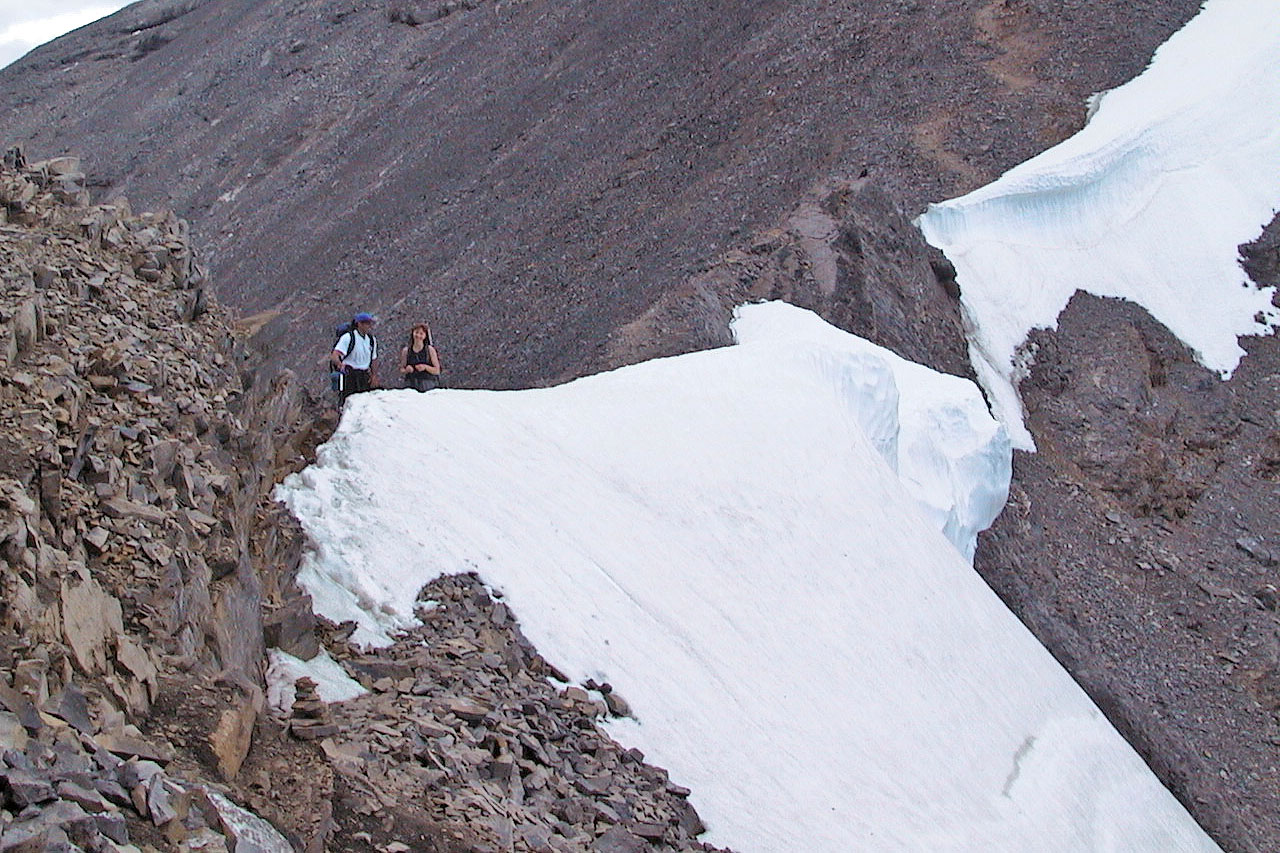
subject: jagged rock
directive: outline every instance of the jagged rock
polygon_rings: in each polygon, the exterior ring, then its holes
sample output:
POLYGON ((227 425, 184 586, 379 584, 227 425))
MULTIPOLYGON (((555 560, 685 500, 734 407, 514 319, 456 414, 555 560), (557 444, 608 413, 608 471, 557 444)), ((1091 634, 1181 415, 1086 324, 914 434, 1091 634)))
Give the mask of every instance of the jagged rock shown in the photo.
POLYGON ((316 740, 333 736, 339 732, 340 728, 335 724, 309 720, 293 720, 290 725, 290 731, 296 737, 302 740, 316 740))
POLYGON ((613 826, 595 840, 590 849, 596 853, 638 853, 648 850, 648 844, 642 839, 633 834, 621 826, 613 826))
POLYGON ((29 806, 47 802, 57 799, 55 789, 49 781, 27 771, 11 768, 0 775, 7 802, 19 810, 29 806))
POLYGON ((191 834, 182 844, 182 850, 197 853, 230 853, 231 849, 228 845, 227 839, 222 835, 206 827, 191 834))
POLYGON ((227 780, 234 779, 238 774, 252 743, 254 725, 257 719, 257 710, 247 697, 243 697, 241 701, 234 707, 223 710, 219 716, 219 722, 209 737, 210 746, 217 760, 219 773, 227 780))
POLYGON ((129 841, 129 835, 125 817, 117 812, 106 812, 93 815, 99 833, 118 845, 127 845, 129 841))
POLYGON ((61 587, 62 621, 65 638, 82 670, 91 675, 105 671, 107 663, 107 646, 109 639, 123 632, 122 611, 118 600, 104 591, 94 578, 82 569, 77 579, 65 578, 61 587))
POLYGON ((0 839, 0 850, 5 853, 73 853, 69 836, 59 827, 36 816, 11 824, 0 839))
POLYGON ((85 534, 84 541, 91 546, 95 553, 101 553, 106 550, 106 545, 110 537, 109 532, 101 527, 95 527, 85 534))
POLYGON ((489 708, 476 702, 455 697, 447 697, 441 704, 441 710, 445 713, 451 713, 463 720, 470 722, 480 722, 490 712, 489 708))
POLYGON ((0 751, 11 749, 20 751, 26 748, 28 740, 27 732, 16 715, 7 711, 0 711, 0 751))
POLYGON ((191 795, 183 788, 160 773, 153 776, 146 786, 146 812, 156 826, 163 826, 186 815, 191 795))
POLYGON ((85 788, 72 782, 63 780, 57 784, 56 791, 59 798, 75 803, 87 812, 92 813, 101 813, 111 811, 113 806, 98 791, 85 788))
POLYGON ((196 792, 222 831, 223 835, 232 842, 229 846, 235 853, 293 853, 293 848, 288 842, 271 824, 233 803, 220 793, 206 787, 196 792))
POLYGON ((16 717, 25 729, 30 733, 35 733, 43 727, 43 723, 35 706, 29 699, 0 680, 0 704, 16 717))
POLYGON ((399 661, 374 658, 362 658, 349 661, 349 665, 357 675, 363 675, 371 681, 386 678, 396 681, 406 677, 411 678, 415 675, 411 666, 399 661))
POLYGON ((278 649, 303 660, 310 660, 319 653, 320 647, 316 632, 316 620, 312 609, 310 596, 301 595, 286 603, 283 607, 269 615, 264 621, 264 637, 267 645, 278 649))
POLYGON ((72 683, 67 683, 56 699, 46 706, 46 711, 56 715, 82 734, 90 734, 93 729, 93 724, 85 695, 72 683))
POLYGON ((151 779, 163 772, 163 768, 154 761, 132 759, 122 763, 117 769, 116 774, 119 782, 122 786, 131 790, 148 784, 151 779))
POLYGON ((137 519, 154 524, 159 524, 164 522, 168 516, 164 511, 156 507, 138 503, 122 497, 117 496, 102 501, 101 506, 103 514, 110 518, 123 519, 137 519))
MULTIPOLYGON (((122 632, 115 635, 115 656, 118 663, 146 688, 146 694, 149 700, 154 700, 158 687, 158 672, 150 656, 142 647, 126 634, 122 632)), ((143 707, 140 711, 145 712, 147 708, 143 707)))
POLYGON ((99 745, 113 754, 124 757, 136 757, 145 761, 168 763, 174 758, 173 748, 167 744, 152 741, 143 737, 119 732, 105 732, 99 734, 96 739, 99 745))
POLYGON ((666 827, 659 824, 638 822, 630 825, 631 831, 637 836, 647 841, 654 843, 661 841, 664 836, 666 831, 666 827))
POLYGON ((1264 566, 1273 566, 1280 562, 1272 551, 1265 546, 1259 539, 1252 537, 1240 537, 1235 542, 1236 547, 1264 566))
POLYGON ((678 824, 681 829, 690 836, 696 836, 705 832, 705 827, 693 806, 686 801, 683 800, 678 815, 678 824))

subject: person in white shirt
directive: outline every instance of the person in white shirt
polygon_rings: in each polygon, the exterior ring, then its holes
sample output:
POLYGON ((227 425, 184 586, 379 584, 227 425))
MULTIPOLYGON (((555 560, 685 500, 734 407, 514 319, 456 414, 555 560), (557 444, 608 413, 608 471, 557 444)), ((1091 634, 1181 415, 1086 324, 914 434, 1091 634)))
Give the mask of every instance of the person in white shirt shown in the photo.
POLYGON ((341 336, 336 343, 330 359, 334 369, 341 374, 339 386, 340 397, 343 402, 352 394, 378 387, 376 368, 378 356, 377 340, 371 332, 376 320, 371 314, 360 312, 353 318, 352 329, 341 336))

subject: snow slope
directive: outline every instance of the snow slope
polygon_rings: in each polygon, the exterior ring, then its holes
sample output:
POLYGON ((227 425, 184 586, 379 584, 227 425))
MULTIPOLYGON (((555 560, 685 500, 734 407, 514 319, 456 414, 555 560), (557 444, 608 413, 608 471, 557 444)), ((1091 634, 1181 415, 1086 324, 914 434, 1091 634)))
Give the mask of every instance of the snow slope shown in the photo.
POLYGON ((1229 375, 1240 359, 1239 335, 1267 333, 1280 319, 1271 290, 1253 287, 1237 263, 1237 245, 1255 239, 1280 206, 1280 17, 1275 0, 1209 0, 1200 14, 1158 49, 1149 68, 1133 81, 1103 95, 1091 121, 1072 138, 1009 171, 997 181, 961 198, 931 206, 918 222, 925 236, 954 262, 971 333, 971 361, 1018 448, 1033 449, 1015 389, 1023 367, 1019 349, 1031 329, 1051 328, 1075 290, 1136 301, 1189 345, 1207 367, 1229 375))
MULTIPOLYGON (((735 314, 733 329, 736 342, 784 349, 801 342, 818 343, 825 349, 854 358, 880 362, 891 372, 897 405, 866 405, 861 399, 855 408, 866 434, 904 486, 958 550, 972 563, 978 533, 990 526, 1006 504, 1011 473, 1011 453, 1006 430, 992 418, 978 388, 967 380, 941 373, 903 359, 891 351, 828 324, 812 312, 778 302, 742 307, 735 314)), ((877 368, 867 374, 879 375, 877 368)))
POLYGON ((412 600, 423 583, 439 573, 473 570, 503 594, 539 651, 575 680, 610 681, 638 718, 611 723, 614 737, 641 750, 694 792, 693 801, 711 830, 706 840, 742 851, 955 850, 1213 850, 1214 846, 1056 663, 994 596, 941 531, 978 524, 976 508, 1007 488, 1009 450, 1003 433, 982 415, 979 397, 826 326, 798 309, 768 304, 744 309, 737 324, 741 345, 637 365, 553 388, 514 392, 378 392, 353 398, 316 465, 291 478, 278 490, 316 542, 300 577, 325 616, 360 621, 359 637, 373 641, 412 618, 412 600))

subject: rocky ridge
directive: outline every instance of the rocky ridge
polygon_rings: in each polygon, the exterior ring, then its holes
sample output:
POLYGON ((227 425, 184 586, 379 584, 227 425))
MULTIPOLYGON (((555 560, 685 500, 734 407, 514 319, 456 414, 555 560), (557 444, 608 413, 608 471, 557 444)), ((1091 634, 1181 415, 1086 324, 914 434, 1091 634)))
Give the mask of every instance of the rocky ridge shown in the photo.
POLYGON ((0 466, 0 851, 95 851, 482 850, 583 851, 700 850, 701 823, 683 790, 635 751, 622 750, 600 727, 609 714, 627 714, 625 702, 603 685, 553 687, 555 672, 522 637, 513 616, 471 577, 441 579, 428 588, 424 624, 381 653, 356 650, 344 641, 349 630, 318 621, 294 580, 304 540, 295 521, 269 497, 273 484, 299 467, 336 421, 309 401, 291 373, 261 375, 246 358, 243 332, 203 289, 207 278, 193 258, 185 223, 170 214, 134 214, 125 200, 92 206, 74 158, 27 163, 15 148, 0 169, 0 359, 0 424, 11 437, 0 466), (266 703, 266 648, 275 647, 306 660, 321 652, 321 635, 329 652, 371 691, 347 704, 326 706, 304 679, 292 701, 276 709, 266 703))
MULTIPOLYGON (((34 53, 0 75, 12 131, 48 150, 91 152, 93 187, 175 206, 194 222, 222 292, 235 305, 273 310, 272 342, 304 351, 358 291, 358 306, 385 295, 395 322, 429 313, 446 347, 446 362, 466 383, 537 384, 652 355, 725 342, 726 293, 779 294, 823 310, 873 337, 899 332, 892 309, 868 322, 865 299, 828 298, 820 286, 835 269, 857 271, 854 247, 859 228, 813 228, 831 177, 871 176, 903 210, 981 183, 1071 132, 1083 119, 1083 97, 1133 76, 1153 48, 1200 7, 1198 0, 1144 0, 1135 4, 1041 0, 723 5, 616 4, 607 18, 593 14, 602 4, 490 3, 430 15, 436 4, 151 0, 34 53)), ((976 568, 1086 688, 1163 779, 1227 851, 1280 849, 1275 777, 1274 483, 1280 464, 1270 424, 1276 407, 1271 344, 1244 342, 1250 354, 1232 387, 1194 368, 1192 357, 1131 309, 1078 296, 1056 333, 1039 334, 1033 375, 1022 385, 1041 454, 1017 456, 1010 507, 981 543, 976 568), (1118 351, 1090 349, 1101 329, 1118 351)), ((264 810, 293 777, 270 774, 263 760, 291 744, 259 730, 244 789, 264 810)), ((1248 252, 1256 280, 1275 282, 1276 226, 1248 252)), ((891 261, 906 250, 895 240, 856 242, 891 261)), ((284 627, 306 610, 295 597, 279 610, 284 627)), ((930 314, 922 314, 916 344, 928 343, 930 314)), ((214 690, 207 730, 223 700, 214 690)))
POLYGON ((26 164, 20 149, 10 149, 0 176, 0 273, 4 277, 0 303, 0 423, 11 438, 0 461, 3 571, 0 660, 6 798, 0 849, 54 849, 67 838, 83 849, 127 849, 130 835, 198 849, 234 848, 241 816, 219 792, 163 770, 177 755, 153 723, 168 680, 178 675, 192 683, 192 693, 217 689, 224 701, 216 723, 201 734, 218 773, 233 779, 243 761, 261 705, 263 562, 275 562, 276 553, 250 555, 261 528, 282 521, 262 499, 280 459, 292 461, 289 442, 274 445, 272 433, 297 425, 299 410, 284 381, 264 390, 242 376, 236 340, 225 313, 205 299, 203 270, 194 261, 185 223, 170 214, 134 214, 125 200, 92 207, 73 157, 26 164))

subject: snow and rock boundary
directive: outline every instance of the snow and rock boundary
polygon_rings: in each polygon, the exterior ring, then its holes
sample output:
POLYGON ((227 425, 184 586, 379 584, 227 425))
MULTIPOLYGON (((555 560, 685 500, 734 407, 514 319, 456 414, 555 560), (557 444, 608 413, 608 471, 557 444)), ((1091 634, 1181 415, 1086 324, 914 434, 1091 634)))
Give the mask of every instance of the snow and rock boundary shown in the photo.
MULTIPOLYGON (((609 681, 627 699, 635 717, 613 720, 610 733, 667 767, 710 827, 709 841, 741 848, 789 849, 799 835, 814 850, 846 850, 851 840, 888 849, 977 848, 998 837, 1012 850, 1055 842, 1065 849, 1093 848, 1115 837, 1132 849, 1211 849, 1215 847, 1062 671, 982 583, 894 471, 910 373, 879 354, 784 336, 627 367, 554 388, 517 392, 379 392, 351 399, 336 434, 312 466, 279 489, 318 546, 299 574, 323 614, 359 623, 357 635, 372 639, 412 624, 412 605, 427 578, 461 569, 475 571, 520 617, 530 641, 574 683, 609 681)), ((799 312, 791 307, 754 306, 753 311, 799 312)), ((1004 436, 988 419, 988 442, 1004 436)))
POLYGON ((1035 441, 1025 427, 1016 387, 1035 353, 1025 345, 1030 330, 1051 327, 1076 290, 1137 302, 1188 344, 1205 366, 1228 377, 1242 356, 1239 336, 1267 334, 1280 323, 1274 288, 1255 286, 1240 268, 1237 247, 1255 239, 1280 206, 1280 128, 1272 119, 1280 104, 1280 77, 1273 59, 1280 51, 1280 20, 1268 4, 1249 0, 1210 0, 1200 14, 1159 48, 1145 73, 1104 95, 1089 123, 1073 137, 1010 170, 998 180, 960 198, 932 205, 918 221, 923 232, 955 265, 970 332, 970 357, 999 417, 1020 449, 1032 449, 1035 441))

